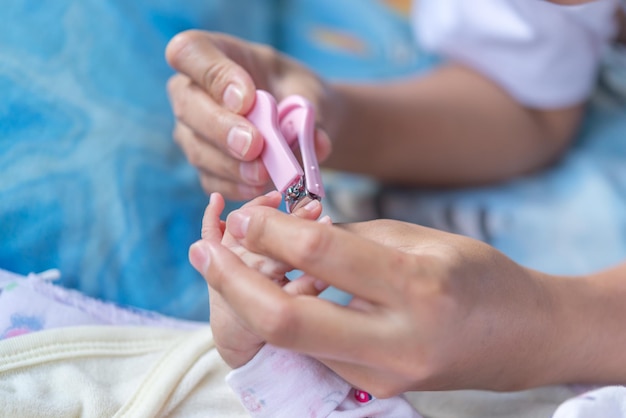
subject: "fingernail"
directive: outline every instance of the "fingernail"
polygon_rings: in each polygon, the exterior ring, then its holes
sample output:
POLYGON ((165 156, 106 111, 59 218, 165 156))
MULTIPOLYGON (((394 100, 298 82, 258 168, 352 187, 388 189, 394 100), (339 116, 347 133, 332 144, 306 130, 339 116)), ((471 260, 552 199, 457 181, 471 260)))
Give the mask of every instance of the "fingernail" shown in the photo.
POLYGON ((241 110, 243 103, 243 92, 241 88, 236 84, 232 83, 227 86, 224 92, 223 97, 223 102, 227 109, 237 113, 241 110))
POLYGON ((326 215, 316 221, 319 223, 330 225, 332 224, 332 220, 331 220, 330 216, 326 215))
POLYGON ((198 241, 191 245, 189 252, 189 260, 192 265, 196 270, 202 274, 205 274, 210 264, 210 255, 205 243, 202 241, 198 241))
POLYGON ((229 132, 227 138, 227 144, 230 150, 239 157, 244 157, 250 148, 252 140, 252 132, 248 128, 240 126, 234 126, 229 132))
POLYGON ((212 192, 209 196, 209 205, 211 205, 215 203, 215 199, 216 199, 218 193, 216 192, 212 192))
POLYGON ((316 290, 321 292, 322 291, 326 290, 329 286, 328 283, 325 282, 321 280, 316 280, 313 285, 316 290))
POLYGON ((253 184, 259 184, 260 180, 260 167, 261 163, 257 162, 245 162, 240 165, 240 174, 243 179, 247 182, 253 184))
POLYGON ((307 203, 303 208, 304 209, 308 211, 312 211, 318 208, 321 204, 319 201, 314 199, 307 203))
POLYGON ((244 238, 246 235, 249 226, 250 216, 244 212, 240 211, 232 212, 228 219, 227 227, 232 236, 236 238, 244 238))

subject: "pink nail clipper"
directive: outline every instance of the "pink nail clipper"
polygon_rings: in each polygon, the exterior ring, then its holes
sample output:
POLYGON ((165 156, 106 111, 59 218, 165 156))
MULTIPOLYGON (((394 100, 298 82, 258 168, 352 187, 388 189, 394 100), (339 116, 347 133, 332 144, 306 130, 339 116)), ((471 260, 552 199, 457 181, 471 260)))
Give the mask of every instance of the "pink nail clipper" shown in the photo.
POLYGON ((246 117, 259 129, 265 140, 264 146, 261 157, 277 190, 284 194, 287 210, 291 212, 313 200, 320 200, 324 195, 324 191, 314 145, 315 121, 315 113, 312 105, 301 96, 293 95, 286 98, 277 105, 276 100, 267 91, 257 90, 255 104, 246 117), (292 150, 296 145, 300 148, 304 169, 299 164, 292 150))

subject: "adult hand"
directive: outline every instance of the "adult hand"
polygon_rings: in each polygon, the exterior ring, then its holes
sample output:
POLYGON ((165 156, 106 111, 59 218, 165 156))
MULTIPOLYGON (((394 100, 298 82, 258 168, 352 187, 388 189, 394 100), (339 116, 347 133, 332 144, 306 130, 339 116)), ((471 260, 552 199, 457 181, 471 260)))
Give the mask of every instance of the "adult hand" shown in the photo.
MULTIPOLYGON (((202 239, 191 246, 189 252, 189 258, 192 265, 200 271, 204 271, 205 246, 207 242, 218 244, 238 256, 248 266, 271 278, 289 294, 296 295, 318 295, 325 287, 320 285, 315 279, 309 276, 302 277, 291 283, 284 275, 293 269, 284 263, 277 262, 264 256, 252 253, 240 244, 225 228, 225 223, 219 219, 225 206, 224 198, 219 193, 213 193, 204 214, 202 228, 202 239)), ((227 364, 233 368, 237 368, 248 362, 266 342, 251 330, 224 301, 219 293, 209 287, 210 319, 213 335, 218 351, 227 364)), ((278 207, 281 201, 281 194, 277 192, 271 192, 246 203, 243 207, 267 206, 273 208, 278 207)), ((313 220, 318 218, 322 209, 321 205, 317 200, 312 203, 296 210, 293 215, 306 219, 313 220)))
POLYGON ((295 218, 266 207, 253 207, 232 212, 227 221, 226 230, 250 251, 285 263, 354 295, 354 299, 346 308, 312 296, 290 295, 219 245, 208 245, 201 271, 209 283, 253 333, 269 343, 311 355, 323 362, 349 382, 380 397, 387 397, 409 390, 435 390, 467 388, 501 390, 519 389, 559 381, 567 345, 573 343, 557 330, 568 325, 561 304, 554 304, 557 279, 522 267, 491 247, 468 238, 396 221, 377 221, 347 225, 340 228, 295 218))
MULTIPOLYGON (((259 131, 244 117, 253 107, 256 88, 267 90, 279 100, 291 94, 300 94, 306 97, 319 109, 328 101, 329 89, 314 73, 268 46, 250 43, 227 35, 194 30, 177 34, 167 46, 166 53, 167 62, 178 72, 168 81, 168 93, 176 119, 174 137, 191 163, 199 170, 202 186, 208 192, 219 192, 229 199, 245 200, 255 197, 270 188, 269 176, 259 157, 263 147, 263 139, 259 131)), ((318 129, 316 133, 316 149, 320 162, 330 154, 331 144, 326 134, 318 129)))

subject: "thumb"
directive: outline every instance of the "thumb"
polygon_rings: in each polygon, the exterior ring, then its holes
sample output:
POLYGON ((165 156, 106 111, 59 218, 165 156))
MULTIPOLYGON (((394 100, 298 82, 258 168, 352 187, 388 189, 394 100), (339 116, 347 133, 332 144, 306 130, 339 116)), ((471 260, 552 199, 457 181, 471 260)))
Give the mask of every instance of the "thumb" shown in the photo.
POLYGON ((232 36, 196 30, 190 30, 179 33, 171 39, 166 48, 165 54, 167 62, 177 71, 186 75, 196 84, 200 86, 219 104, 231 111, 241 115, 248 113, 254 103, 256 87, 250 75, 237 61, 242 62, 245 51, 251 48, 247 43, 232 36))

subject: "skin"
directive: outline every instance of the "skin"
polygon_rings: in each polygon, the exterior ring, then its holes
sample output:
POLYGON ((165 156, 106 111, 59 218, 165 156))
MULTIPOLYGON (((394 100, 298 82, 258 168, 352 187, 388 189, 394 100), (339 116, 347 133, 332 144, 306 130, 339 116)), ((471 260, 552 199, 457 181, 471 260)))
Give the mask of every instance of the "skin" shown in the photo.
MULTIPOLYGON (((316 296, 328 286, 311 276, 304 276, 292 282, 286 279, 285 274, 292 269, 284 263, 248 251, 225 227, 225 222, 220 219, 226 203, 221 195, 213 193, 203 218, 201 240, 191 246, 189 252, 190 263, 198 270, 203 270, 207 254, 205 248, 206 243, 222 246, 237 257, 247 266, 268 277, 271 281, 290 295, 303 295, 316 296)), ((239 318, 218 292, 209 287, 211 314, 211 325, 216 346, 220 354, 227 364, 233 368, 237 368, 248 362, 265 343, 263 339, 252 331, 248 325, 239 318)), ((282 198, 279 192, 271 192, 263 196, 257 198, 242 207, 250 208, 264 206, 277 209, 282 198)), ((302 219, 315 220, 320 216, 322 206, 317 200, 295 211, 292 216, 296 216, 302 219)), ((326 217, 319 222, 329 222, 326 217)))
POLYGON ((554 162, 568 147, 581 115, 582 103, 561 109, 533 109, 523 107, 491 81, 478 73, 459 64, 451 63, 426 74, 390 82, 363 84, 339 84, 327 82, 305 67, 268 46, 251 43, 226 35, 201 31, 187 31, 174 36, 166 50, 167 61, 177 72, 168 82, 168 91, 176 121, 174 136, 192 165, 198 168, 202 184, 207 192, 216 191, 231 199, 250 199, 269 189, 269 177, 259 158, 263 140, 256 128, 244 118, 253 104, 255 88, 267 90, 280 100, 290 94, 301 94, 311 101, 317 110, 319 128, 316 137, 317 156, 327 168, 369 175, 384 182, 407 185, 452 187, 493 183, 541 169, 554 162))
MULTIPOLYGON (((338 226, 312 221, 316 214, 287 215, 275 209, 275 198, 265 196, 230 214, 225 224, 219 220, 224 198, 214 194, 204 218, 203 239, 190 248, 190 260, 210 285, 212 325, 220 352, 232 368, 245 364, 265 342, 311 355, 324 363, 349 382, 382 398, 413 390, 484 389, 507 391, 561 383, 619 383, 626 380, 626 332, 622 324, 626 313, 626 263, 587 276, 563 277, 546 274, 520 266, 493 248, 472 239, 396 221, 381 220, 338 226), (315 297, 327 283, 354 295, 353 301, 345 308, 315 297), (286 285, 281 275, 293 267, 304 272, 304 278, 286 285)), ((373 98, 377 98, 399 118, 390 139, 410 148, 415 129, 433 129, 449 147, 445 134, 462 127, 471 138, 476 127, 465 104, 450 108, 444 96, 432 93, 434 109, 451 111, 457 123, 447 128, 412 115, 426 126, 414 127, 401 113, 410 98, 438 85, 417 80, 384 87, 393 92, 386 99, 378 86, 330 86, 270 49, 207 33, 182 34, 167 51, 171 63, 182 72, 169 83, 172 101, 183 100, 184 106, 173 105, 181 126, 189 130, 176 139, 182 144, 190 142, 190 130, 198 142, 226 160, 221 167, 203 173, 205 184, 242 196, 263 189, 263 175, 251 190, 242 189, 240 160, 255 162, 257 133, 251 128, 252 145, 239 157, 228 150, 224 139, 229 127, 246 121, 240 117, 249 109, 251 92, 257 85, 270 90, 279 98, 294 91, 312 97, 321 112, 320 121, 333 139, 333 144, 320 131, 317 146, 324 156, 333 148, 327 165, 366 171, 359 151, 346 156, 351 146, 347 126, 357 126, 354 136, 368 148, 384 124, 373 98), (216 112, 203 132, 199 115, 189 116, 193 101, 185 102, 191 89, 203 95, 204 111, 216 112), (240 100, 221 100, 234 74, 241 88, 240 100), (265 72, 267 68, 295 70, 265 72), (201 56, 213 57, 203 64, 201 56), (403 96, 403 87, 412 93, 403 96)), ((473 116, 478 118, 496 102, 503 118, 526 134, 508 144, 524 162, 506 170, 489 159, 490 133, 499 133, 497 125, 482 127, 488 166, 468 182, 493 180, 540 167, 560 153, 578 119, 578 108, 545 113, 516 107, 505 94, 466 68, 450 66, 433 75, 460 92, 461 104, 469 84, 480 86, 489 99, 475 107, 473 116)), ((372 172, 384 179, 410 183, 455 184, 458 179, 444 178, 431 169, 430 174, 419 176, 406 172, 400 157, 381 154, 381 161, 397 161, 397 168, 373 164, 372 172)), ((472 167, 471 149, 466 160, 455 160, 459 174, 472 167)), ((501 149, 499 156, 511 166, 510 155, 501 149)), ((419 145, 438 155, 425 141, 419 145)), ((437 121, 437 111, 433 109, 432 121, 437 121)))
MULTIPOLYGON (((308 275, 352 294, 356 297, 346 308, 307 294, 290 294, 215 240, 203 240, 193 249, 192 262, 231 311, 232 318, 225 322, 244 323, 248 332, 269 343, 313 356, 324 363, 350 383, 379 397, 387 397, 411 390, 485 389, 507 391, 561 383, 616 383, 626 381, 626 332, 623 327, 626 291, 626 264, 593 275, 577 277, 558 277, 524 268, 486 244, 469 238, 396 221, 381 220, 338 227, 297 218, 265 206, 252 206, 230 213, 224 230, 248 251, 299 269, 308 275)), ((230 365, 242 365, 255 354, 257 350, 249 350, 230 365)))
MULTIPOLYGON (((298 63, 278 54, 268 46, 250 43, 222 34, 199 31, 186 31, 174 37, 167 46, 166 59, 178 72, 168 81, 168 91, 176 121, 174 137, 192 165, 198 168, 202 185, 207 192, 219 192, 231 199, 250 199, 269 189, 270 183, 269 176, 259 157, 263 146, 263 138, 257 129, 243 116, 249 112, 254 102, 254 93, 257 88, 272 92, 278 101, 290 94, 300 94, 309 98, 319 98, 325 95, 323 83, 311 72, 298 63)), ((317 129, 315 142, 318 159, 322 161, 329 155, 331 147, 330 140, 323 130, 317 129)))

